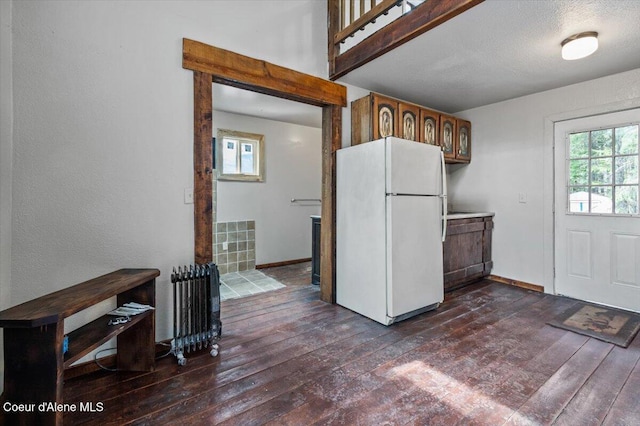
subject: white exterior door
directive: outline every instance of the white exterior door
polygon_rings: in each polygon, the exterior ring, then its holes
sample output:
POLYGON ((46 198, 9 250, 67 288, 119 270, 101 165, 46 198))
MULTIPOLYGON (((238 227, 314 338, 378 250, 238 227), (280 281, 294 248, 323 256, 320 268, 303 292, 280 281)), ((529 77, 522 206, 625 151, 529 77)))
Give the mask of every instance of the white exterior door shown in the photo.
POLYGON ((638 140, 638 124, 640 120, 640 108, 625 111, 555 123, 555 293, 579 299, 640 312, 640 213, 638 190, 639 169, 638 140))

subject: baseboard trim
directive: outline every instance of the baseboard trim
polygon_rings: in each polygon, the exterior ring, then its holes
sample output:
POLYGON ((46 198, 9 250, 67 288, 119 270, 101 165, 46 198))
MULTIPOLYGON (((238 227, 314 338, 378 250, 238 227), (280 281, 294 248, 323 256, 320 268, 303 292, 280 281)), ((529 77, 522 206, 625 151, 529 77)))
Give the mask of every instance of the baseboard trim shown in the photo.
POLYGON ((544 287, 539 285, 534 284, 516 280, 495 275, 490 275, 485 278, 501 283, 514 286, 534 291, 539 292, 544 292, 544 287))
POLYGON ((300 259, 297 259, 279 262, 270 263, 257 265, 254 267, 257 269, 261 269, 275 267, 285 266, 290 265, 307 262, 311 261, 311 258, 304 258, 300 259))

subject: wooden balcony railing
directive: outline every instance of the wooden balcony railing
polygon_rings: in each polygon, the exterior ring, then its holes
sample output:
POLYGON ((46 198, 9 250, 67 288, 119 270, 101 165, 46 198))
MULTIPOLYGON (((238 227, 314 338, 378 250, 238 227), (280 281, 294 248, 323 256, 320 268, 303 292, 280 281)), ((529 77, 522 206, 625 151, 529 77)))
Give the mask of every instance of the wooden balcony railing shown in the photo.
POLYGON ((328 9, 329 27, 328 34, 329 70, 330 78, 334 80, 446 21, 480 3, 485 0, 328 0, 328 9), (348 39, 355 38, 361 30, 365 33, 365 38, 353 42, 348 39), (380 24, 374 25, 384 15, 394 15, 385 18, 386 24, 380 28, 380 24))

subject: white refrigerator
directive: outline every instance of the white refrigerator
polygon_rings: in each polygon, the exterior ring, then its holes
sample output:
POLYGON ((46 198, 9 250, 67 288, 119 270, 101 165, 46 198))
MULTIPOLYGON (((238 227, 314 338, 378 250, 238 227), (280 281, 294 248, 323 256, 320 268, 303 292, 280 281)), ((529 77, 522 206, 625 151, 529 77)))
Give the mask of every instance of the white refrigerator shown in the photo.
POLYGON ((442 244, 446 234, 446 178, 443 155, 439 147, 392 137, 382 139, 342 149, 337 151, 336 238, 336 303, 383 324, 387 325, 438 307, 444 298, 442 244))

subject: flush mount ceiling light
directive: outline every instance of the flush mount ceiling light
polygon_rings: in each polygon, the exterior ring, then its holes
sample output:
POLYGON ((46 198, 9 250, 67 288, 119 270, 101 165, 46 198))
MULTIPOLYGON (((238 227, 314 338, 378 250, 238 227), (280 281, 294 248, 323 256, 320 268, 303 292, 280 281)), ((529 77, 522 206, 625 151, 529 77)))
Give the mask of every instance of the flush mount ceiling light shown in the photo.
POLYGON ((574 60, 583 58, 588 56, 595 52, 598 48, 597 32, 589 31, 591 32, 584 32, 577 34, 571 36, 562 41, 561 45, 562 47, 562 58, 566 60, 574 60))

